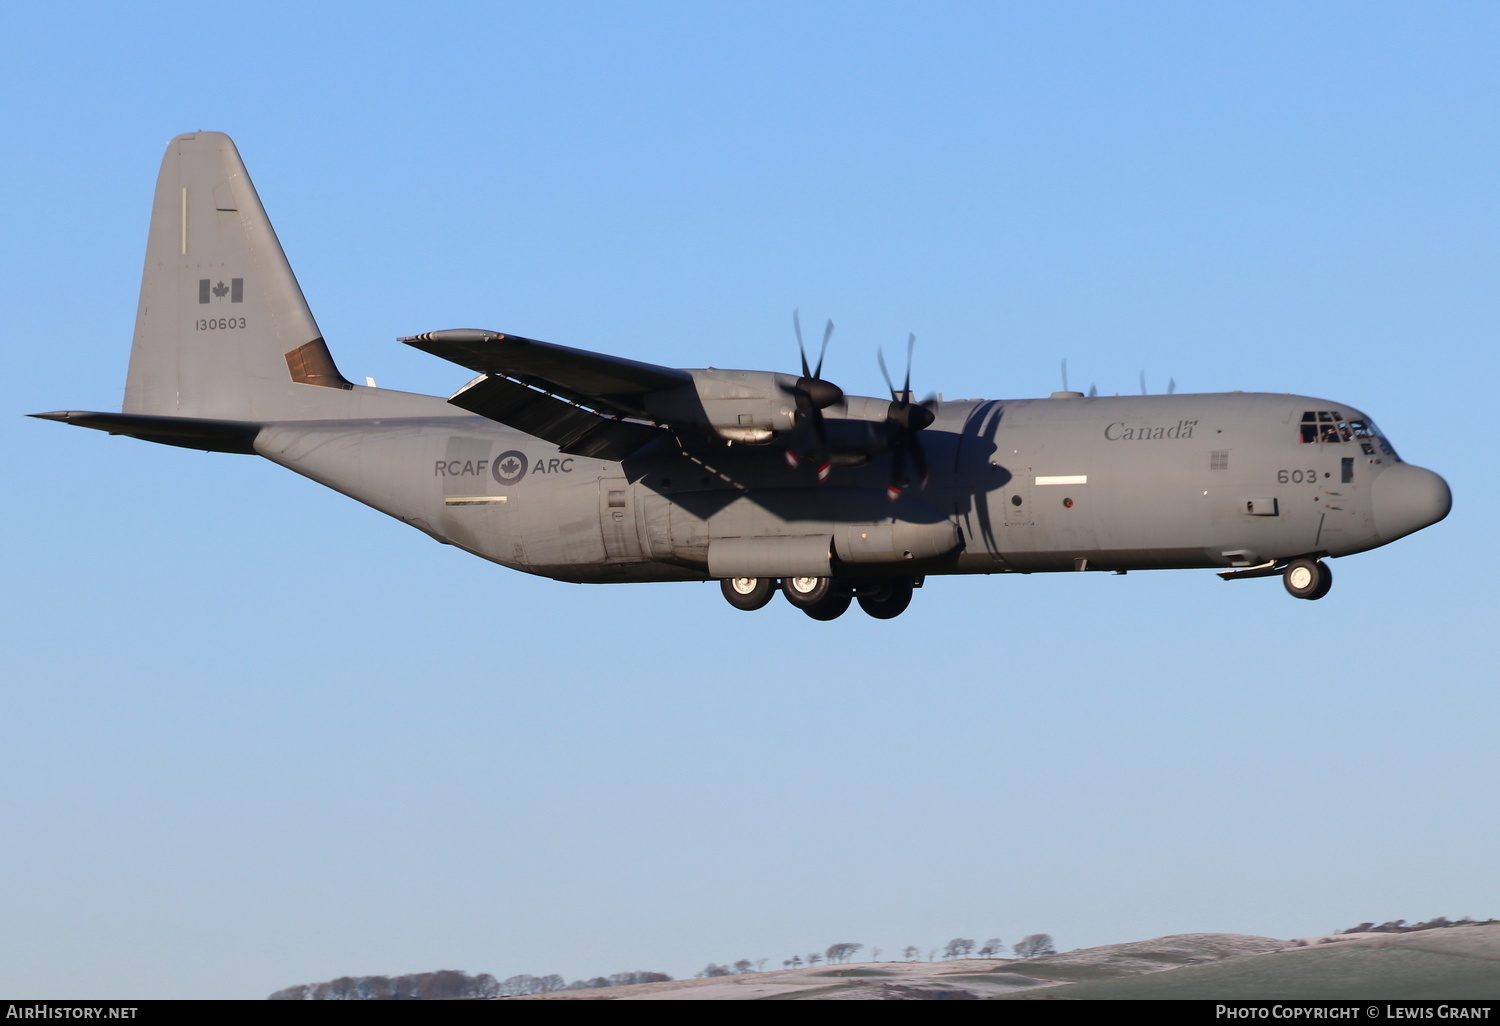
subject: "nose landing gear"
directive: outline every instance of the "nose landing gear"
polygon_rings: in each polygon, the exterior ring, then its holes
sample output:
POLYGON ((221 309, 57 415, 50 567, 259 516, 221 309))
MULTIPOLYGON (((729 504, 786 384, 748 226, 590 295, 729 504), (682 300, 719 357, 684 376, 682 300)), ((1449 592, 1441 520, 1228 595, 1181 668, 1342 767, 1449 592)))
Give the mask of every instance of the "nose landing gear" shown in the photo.
POLYGON ((1315 600, 1324 597, 1330 590, 1332 583, 1331 569, 1322 561, 1305 558, 1299 558, 1290 562, 1283 571, 1283 581, 1287 592, 1298 599, 1315 600))

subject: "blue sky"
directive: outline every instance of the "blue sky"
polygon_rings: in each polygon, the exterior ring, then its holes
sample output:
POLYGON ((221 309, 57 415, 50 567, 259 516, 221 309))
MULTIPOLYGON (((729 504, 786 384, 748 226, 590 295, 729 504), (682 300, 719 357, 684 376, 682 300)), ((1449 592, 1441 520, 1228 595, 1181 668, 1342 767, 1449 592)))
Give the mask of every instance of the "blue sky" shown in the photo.
POLYGON ((441 969, 582 976, 641 968, 688 976, 709 961, 786 958, 849 940, 884 949, 1046 931, 1069 948, 1196 930, 1303 936, 1373 919, 1500 915, 1495 598, 1485 559, 1499 491, 1483 453, 1494 404, 1500 11, 1490 4, 767 4, 268 4, 232 13, 193 5, 8 7, 0 17, 7 373, 0 377, 0 450, 5 461, 0 786, 0 995, 19 997, 245 997, 340 975, 441 969), (263 461, 160 447, 22 418, 31 411, 119 407, 155 172, 168 138, 200 128, 234 136, 341 369, 395 388, 449 394, 468 373, 393 341, 421 330, 474 324, 669 365, 796 369, 789 312, 839 324, 826 374, 852 392, 881 392, 874 348, 918 334, 915 387, 955 396, 1039 396, 1069 383, 1131 393, 1143 369, 1151 389, 1297 391, 1355 405, 1375 416, 1407 459, 1443 473, 1456 496, 1448 521, 1388 548, 1334 562, 1335 590, 1318 604, 1292 601, 1275 580, 1224 585, 1208 571, 933 580, 900 620, 816 623, 780 602, 753 616, 732 611, 709 585, 573 586, 527 577, 463 555, 263 461))

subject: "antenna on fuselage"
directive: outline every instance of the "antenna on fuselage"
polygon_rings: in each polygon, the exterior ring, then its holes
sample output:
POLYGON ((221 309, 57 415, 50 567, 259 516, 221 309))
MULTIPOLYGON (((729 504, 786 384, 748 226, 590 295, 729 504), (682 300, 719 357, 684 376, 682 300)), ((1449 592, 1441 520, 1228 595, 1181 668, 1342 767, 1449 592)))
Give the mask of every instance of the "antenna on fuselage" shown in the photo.
MULTIPOLYGON (((1139 379, 1141 395, 1145 395, 1149 394, 1144 373, 1142 369, 1139 379)), ((1177 386, 1174 378, 1170 378, 1166 390, 1166 394, 1170 395, 1174 394, 1177 386)))

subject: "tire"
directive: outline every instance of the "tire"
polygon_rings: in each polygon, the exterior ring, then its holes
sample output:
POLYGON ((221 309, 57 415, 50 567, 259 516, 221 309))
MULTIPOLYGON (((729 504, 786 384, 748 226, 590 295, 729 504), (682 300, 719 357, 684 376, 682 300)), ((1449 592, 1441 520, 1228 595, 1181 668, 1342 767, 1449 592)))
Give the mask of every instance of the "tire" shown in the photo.
POLYGON ((802 607, 804 612, 811 618, 821 621, 830 621, 839 617, 850 607, 852 600, 850 596, 834 594, 830 592, 821 601, 802 607))
POLYGON ((792 605, 804 610, 819 603, 832 593, 832 579, 825 577, 788 577, 783 579, 782 588, 783 594, 792 605))
POLYGON ((770 602, 776 590, 776 578, 746 578, 721 579, 721 590, 724 597, 734 608, 746 611, 754 611, 762 608, 770 602))
POLYGON ((866 614, 877 619, 891 619, 897 617, 907 609, 913 597, 913 585, 909 578, 892 578, 884 587, 872 594, 860 596, 858 600, 861 607, 866 614))
POLYGON ((1303 558, 1290 562, 1283 572, 1283 581, 1287 592, 1298 599, 1315 600, 1323 597, 1331 590, 1332 576, 1330 568, 1321 561, 1303 558))

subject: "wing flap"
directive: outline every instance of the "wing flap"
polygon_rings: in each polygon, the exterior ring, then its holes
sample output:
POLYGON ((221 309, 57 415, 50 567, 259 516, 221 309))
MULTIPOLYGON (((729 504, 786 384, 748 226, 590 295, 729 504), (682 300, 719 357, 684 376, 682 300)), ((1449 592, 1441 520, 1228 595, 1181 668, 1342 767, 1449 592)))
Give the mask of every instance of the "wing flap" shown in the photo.
POLYGON ((449 402, 456 406, 556 444, 565 453, 614 461, 622 460, 649 443, 667 436, 667 432, 655 426, 611 418, 502 377, 485 377, 476 380, 453 396, 449 402))

